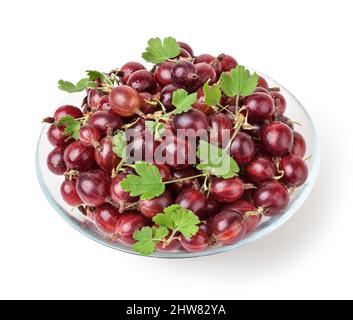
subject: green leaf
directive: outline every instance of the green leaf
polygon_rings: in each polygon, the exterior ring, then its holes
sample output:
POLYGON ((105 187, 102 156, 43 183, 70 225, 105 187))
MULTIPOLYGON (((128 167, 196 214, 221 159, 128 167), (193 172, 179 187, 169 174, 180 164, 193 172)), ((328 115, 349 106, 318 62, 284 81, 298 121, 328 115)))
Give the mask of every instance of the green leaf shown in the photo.
POLYGON ((96 81, 101 79, 102 75, 102 73, 98 71, 94 70, 87 70, 86 72, 89 80, 92 81, 96 81))
POLYGON ((165 189, 165 185, 162 180, 162 178, 158 169, 155 165, 148 164, 145 162, 137 162, 135 165, 135 170, 138 175, 129 175, 121 182, 121 186, 123 190, 130 193, 130 195, 134 197, 139 196, 143 200, 149 200, 159 196, 164 193, 165 189))
POLYGON ((127 142, 125 134, 123 131, 118 131, 113 137, 112 139, 113 149, 112 148, 113 152, 120 158, 123 159, 127 156, 126 155, 127 142))
POLYGON ((137 241, 131 248, 142 255, 147 256, 155 252, 156 248, 156 244, 160 242, 166 237, 168 236, 168 229, 164 227, 145 227, 140 230, 136 231, 132 237, 137 241))
POLYGON ((164 208, 164 213, 158 215, 153 218, 154 222, 159 225, 174 230, 172 231, 181 232, 184 236, 189 238, 193 236, 197 233, 199 229, 198 225, 201 223, 199 218, 191 211, 184 208, 179 205, 173 205, 165 209, 164 208))
POLYGON ((197 93, 193 93, 189 95, 187 91, 183 89, 178 89, 173 93, 172 104, 177 108, 171 113, 175 114, 179 114, 190 111, 191 110, 193 105, 197 100, 197 93))
POLYGON ((137 243, 132 246, 133 250, 143 255, 151 255, 156 249, 156 244, 162 241, 166 244, 173 239, 174 236, 179 232, 186 237, 190 238, 198 232, 199 228, 198 226, 201 222, 200 220, 192 211, 185 209, 179 205, 173 205, 163 210, 165 211, 157 215, 153 218, 153 222, 159 226, 157 227, 145 227, 140 230, 135 232, 133 236, 137 243), (170 231, 172 232, 169 238, 167 238, 170 231))
POLYGON ((71 116, 65 116, 61 118, 57 123, 58 126, 65 126, 65 135, 68 136, 72 136, 75 140, 79 140, 79 132, 81 128, 81 122, 75 119, 71 116))
POLYGON ((203 88, 205 99, 206 104, 210 106, 219 104, 221 99, 222 94, 220 89, 218 85, 215 85, 211 87, 209 87, 209 82, 210 81, 206 82, 203 88))
POLYGON ((154 222, 159 225, 165 227, 169 229, 175 229, 176 227, 173 221, 170 217, 171 216, 164 214, 166 213, 159 213, 161 214, 157 214, 153 219, 153 223, 154 222))
POLYGON ((58 81, 58 88, 63 91, 69 92, 70 93, 81 92, 88 88, 95 88, 96 86, 97 85, 93 82, 91 82, 89 78, 84 78, 79 81, 78 82, 76 85, 71 82, 67 81, 61 80, 58 81))
POLYGON ((251 95, 255 90, 258 84, 259 76, 255 73, 251 75, 250 73, 244 66, 238 65, 236 69, 232 69, 229 73, 222 73, 220 80, 220 85, 223 92, 229 97, 241 96, 245 97, 251 95))
POLYGON ((166 128, 166 125, 160 122, 152 121, 146 121, 145 124, 148 130, 153 134, 155 138, 157 138, 161 137, 164 132, 166 128))
POLYGON ((112 86, 114 83, 113 79, 108 75, 104 73, 94 70, 87 70, 86 72, 89 80, 93 82, 94 81, 100 80, 103 84, 105 84, 109 86, 112 86))
POLYGON ((207 141, 201 140, 199 146, 198 150, 197 155, 200 160, 200 163, 197 167, 198 170, 203 171, 220 178, 227 179, 233 178, 235 176, 239 173, 240 169, 238 165, 234 159, 224 150, 206 142, 207 141))
POLYGON ((143 59, 147 61, 152 63, 157 64, 161 63, 169 59, 177 57, 180 53, 181 49, 179 45, 175 39, 171 37, 164 38, 163 44, 160 38, 153 38, 148 41, 148 46, 145 51, 142 55, 143 59))
POLYGON ((154 240, 159 242, 166 238, 168 236, 169 232, 167 228, 162 226, 158 228, 156 227, 152 227, 153 231, 153 236, 154 240))

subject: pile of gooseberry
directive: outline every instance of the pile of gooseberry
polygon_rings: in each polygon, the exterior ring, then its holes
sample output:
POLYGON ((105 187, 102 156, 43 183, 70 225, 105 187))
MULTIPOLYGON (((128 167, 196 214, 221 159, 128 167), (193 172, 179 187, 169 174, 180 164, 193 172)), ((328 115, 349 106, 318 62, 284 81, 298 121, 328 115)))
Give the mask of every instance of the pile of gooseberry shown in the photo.
MULTIPOLYGON (((111 240, 127 246, 134 244, 133 234, 144 227, 153 225, 152 218, 169 206, 177 204, 193 212, 202 222, 196 235, 190 238, 180 235, 167 246, 157 245, 159 251, 179 251, 198 252, 217 245, 230 245, 236 243, 255 230, 263 220, 283 213, 289 204, 291 193, 306 182, 308 175, 308 168, 305 161, 306 144, 302 135, 294 129, 294 122, 285 116, 286 99, 278 88, 270 88, 266 80, 260 76, 255 92, 249 96, 236 99, 223 95, 218 106, 206 105, 203 87, 207 81, 210 85, 218 82, 221 75, 237 67, 237 62, 232 56, 224 54, 217 56, 206 54, 196 55, 188 44, 179 41, 180 55, 156 65, 149 69, 137 62, 129 62, 107 75, 116 77, 118 83, 110 88, 99 86, 98 79, 96 88, 87 88, 82 106, 65 105, 58 108, 52 117, 45 120, 50 123, 47 133, 48 140, 54 148, 47 157, 48 168, 53 174, 65 177, 60 188, 62 199, 70 206, 76 207, 94 223, 98 229, 111 240), (181 88, 190 93, 197 93, 197 99, 190 111, 172 116, 165 124, 170 131, 185 130, 213 129, 220 133, 219 145, 222 139, 222 130, 234 131, 234 115, 239 114, 239 109, 246 116, 247 126, 239 129, 227 151, 240 167, 240 174, 230 179, 210 177, 206 189, 196 164, 181 164, 176 161, 165 163, 153 163, 159 170, 164 182, 169 182, 164 193, 152 199, 144 200, 132 196, 122 188, 121 183, 129 174, 134 174, 133 164, 124 165, 122 160, 114 151, 113 137, 118 130, 132 129, 143 135, 132 142, 132 148, 143 150, 143 154, 154 150, 161 141, 155 138, 150 145, 144 141, 145 121, 154 115, 173 111, 173 93, 181 88), (81 123, 77 138, 73 137, 59 121, 68 115, 81 123)), ((186 142, 175 148, 174 141, 167 152, 196 153, 186 142)))

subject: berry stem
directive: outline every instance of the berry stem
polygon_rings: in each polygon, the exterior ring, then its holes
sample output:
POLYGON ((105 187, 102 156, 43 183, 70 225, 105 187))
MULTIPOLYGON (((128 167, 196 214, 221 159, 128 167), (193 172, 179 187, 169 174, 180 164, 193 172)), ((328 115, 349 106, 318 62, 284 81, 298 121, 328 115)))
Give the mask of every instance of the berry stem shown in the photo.
POLYGON ((284 177, 285 173, 285 171, 280 169, 280 162, 278 158, 275 163, 277 171, 279 174, 279 176, 277 176, 273 179, 277 181, 278 181, 282 179, 284 177))
POLYGON ((253 211, 246 212, 244 215, 244 219, 243 219, 244 221, 248 219, 251 216, 256 216, 263 215, 267 212, 266 211, 263 207, 259 207, 257 210, 253 211))
POLYGON ((170 246, 170 244, 173 240, 178 239, 175 236, 178 231, 178 229, 174 229, 172 232, 172 233, 169 238, 165 240, 163 246, 165 249, 169 244, 170 246))
POLYGON ((196 179, 202 177, 206 177, 207 175, 208 174, 205 173, 201 174, 189 177, 179 179, 175 180, 174 180, 163 182, 165 185, 175 183, 181 182, 189 180, 196 179))
POLYGON ((234 133, 231 138, 228 144, 224 150, 226 151, 224 152, 228 152, 230 147, 231 147, 232 143, 236 137, 242 127, 243 123, 244 125, 245 117, 240 113, 240 109, 239 111, 236 117, 237 117, 236 121, 235 122, 234 131, 235 129, 234 133))
POLYGON ((53 117, 47 117, 43 119, 42 122, 43 123, 53 124, 55 121, 53 117))

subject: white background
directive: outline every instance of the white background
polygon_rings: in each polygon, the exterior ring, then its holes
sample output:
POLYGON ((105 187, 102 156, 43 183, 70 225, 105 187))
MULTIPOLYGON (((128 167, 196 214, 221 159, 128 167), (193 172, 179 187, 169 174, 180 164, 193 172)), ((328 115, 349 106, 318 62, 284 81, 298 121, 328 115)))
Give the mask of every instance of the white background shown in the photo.
POLYGON ((206 299, 353 298, 353 281, 352 138, 353 97, 352 0, 323 1, 231 1, 227 0, 207 1, 106 1, 68 1, 13 0, 2 2, 0 13, 0 82, 1 86, 0 153, 0 213, 0 298, 25 298, 172 299, 193 298, 206 299), (198 53, 207 52, 217 54, 221 51, 232 54, 242 63, 268 74, 291 90, 307 108, 318 127, 322 145, 322 166, 318 181, 310 198, 293 219, 268 237, 233 252, 200 259, 177 261, 146 259, 117 252, 91 241, 67 225, 50 206, 39 187, 34 168, 35 145, 41 128, 40 119, 52 112, 66 95, 56 88, 57 79, 79 79, 87 68, 108 70, 130 60, 139 59, 149 37, 169 35, 190 43, 198 53))

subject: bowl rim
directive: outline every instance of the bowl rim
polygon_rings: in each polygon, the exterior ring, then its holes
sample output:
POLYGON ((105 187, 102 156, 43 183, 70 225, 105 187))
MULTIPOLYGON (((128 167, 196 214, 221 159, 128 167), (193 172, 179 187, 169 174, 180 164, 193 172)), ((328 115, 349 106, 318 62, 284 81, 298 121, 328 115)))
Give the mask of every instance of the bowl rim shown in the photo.
POLYGON ((301 107, 309 120, 314 134, 314 162, 307 181, 301 188, 301 195, 291 203, 289 208, 280 215, 277 219, 261 230, 249 235, 239 242, 232 245, 220 246, 214 248, 210 248, 204 251, 194 253, 188 252, 158 252, 146 257, 135 252, 129 247, 112 242, 110 243, 102 238, 97 237, 91 229, 83 227, 76 219, 70 217, 66 212, 55 200, 52 196, 47 186, 44 181, 40 166, 40 156, 39 151, 41 138, 47 126, 43 126, 36 146, 35 165, 38 180, 42 190, 51 205, 66 222, 82 234, 95 241, 107 247, 123 252, 142 257, 150 258, 180 259, 205 257, 217 254, 228 252, 244 246, 267 236, 280 227, 294 216, 310 195, 317 179, 320 170, 321 158, 321 150, 320 141, 317 128, 308 111, 294 95, 281 84, 264 74, 256 72, 261 76, 277 84, 286 91, 286 94, 290 95, 297 105, 301 107))

